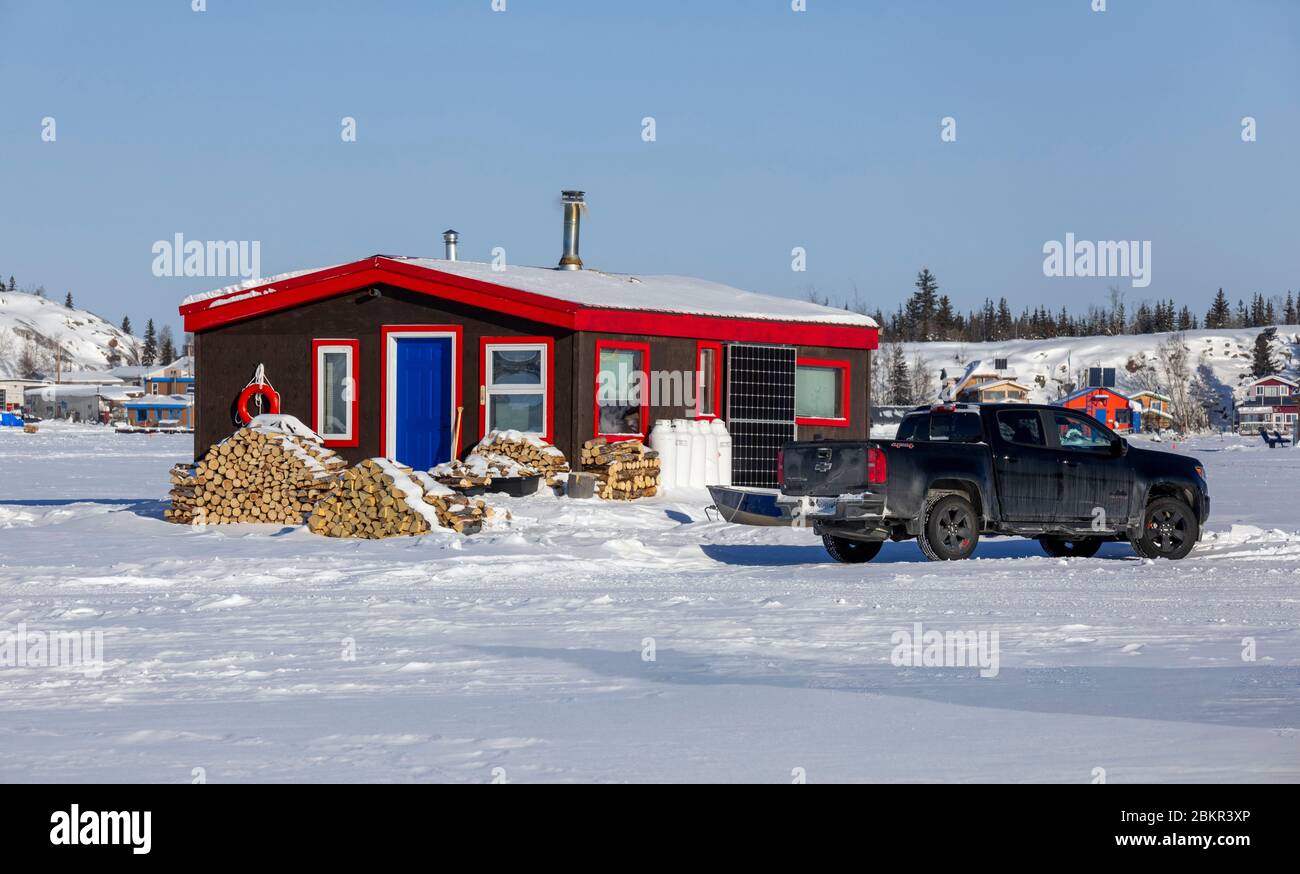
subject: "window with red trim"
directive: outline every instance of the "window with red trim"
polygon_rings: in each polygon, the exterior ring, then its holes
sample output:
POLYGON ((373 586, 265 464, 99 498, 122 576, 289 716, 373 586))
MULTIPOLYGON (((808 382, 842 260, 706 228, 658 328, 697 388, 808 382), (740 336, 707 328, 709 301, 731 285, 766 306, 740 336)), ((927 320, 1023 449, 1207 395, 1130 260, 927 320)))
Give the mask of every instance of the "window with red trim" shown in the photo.
POLYGON ((359 445, 359 341, 354 339, 314 339, 312 343, 312 427, 322 438, 327 447, 355 447, 359 445))
POLYGON ((517 337, 482 337, 480 343, 480 437, 493 430, 514 430, 537 435, 548 441, 553 441, 553 401, 552 388, 554 352, 554 338, 540 336, 517 337))
POLYGON ((843 427, 849 425, 849 414, 850 364, 849 360, 808 358, 800 357, 797 361, 795 394, 797 424, 843 427))
POLYGON ((595 351, 596 368, 595 403, 595 435, 612 441, 646 438, 648 419, 648 377, 650 365, 650 348, 648 343, 597 340, 595 351))
POLYGON ((709 341, 698 341, 697 346, 696 395, 695 413, 698 419, 715 419, 720 417, 720 392, 722 368, 722 347, 720 343, 709 341))

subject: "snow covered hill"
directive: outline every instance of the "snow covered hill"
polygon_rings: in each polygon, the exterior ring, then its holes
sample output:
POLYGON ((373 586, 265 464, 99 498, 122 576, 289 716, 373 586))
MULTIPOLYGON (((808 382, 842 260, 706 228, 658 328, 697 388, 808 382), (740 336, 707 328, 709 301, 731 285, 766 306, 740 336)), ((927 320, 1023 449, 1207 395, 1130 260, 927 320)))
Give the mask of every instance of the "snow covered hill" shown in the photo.
MULTIPOLYGON (((1159 349, 1176 334, 1159 333, 1140 335, 1073 337, 981 343, 944 342, 903 344, 909 368, 919 355, 929 380, 929 387, 936 395, 942 383, 941 376, 960 377, 971 362, 979 361, 990 368, 999 357, 1007 359, 1006 373, 1014 375, 1017 381, 1030 388, 1030 401, 1048 403, 1067 394, 1067 386, 1079 384, 1088 367, 1115 367, 1120 386, 1143 387, 1143 379, 1160 382, 1159 349)), ((1208 390, 1228 402, 1239 385, 1249 380, 1255 339, 1263 328, 1188 331, 1182 335, 1189 352, 1189 366, 1193 375, 1199 375, 1208 390)), ((1300 325, 1278 326, 1272 356, 1283 365, 1283 372, 1294 377, 1300 364, 1300 325)))
POLYGON ((0 295, 0 378, 18 376, 24 349, 31 353, 40 370, 53 371, 56 344, 62 347, 62 370, 102 370, 110 365, 110 358, 116 351, 122 364, 137 364, 143 341, 126 333, 98 316, 83 310, 66 308, 63 304, 29 293, 2 291, 0 295))

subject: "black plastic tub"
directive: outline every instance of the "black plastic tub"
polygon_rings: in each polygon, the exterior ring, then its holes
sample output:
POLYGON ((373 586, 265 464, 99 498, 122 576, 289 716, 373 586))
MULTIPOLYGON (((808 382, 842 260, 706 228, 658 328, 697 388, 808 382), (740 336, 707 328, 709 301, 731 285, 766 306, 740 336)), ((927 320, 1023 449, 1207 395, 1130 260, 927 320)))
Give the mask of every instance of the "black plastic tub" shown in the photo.
POLYGON ((494 478, 490 485, 460 487, 454 479, 444 480, 438 480, 443 484, 466 496, 479 496, 487 494, 502 493, 512 497, 521 497, 537 493, 541 476, 526 476, 524 477, 514 477, 494 478))

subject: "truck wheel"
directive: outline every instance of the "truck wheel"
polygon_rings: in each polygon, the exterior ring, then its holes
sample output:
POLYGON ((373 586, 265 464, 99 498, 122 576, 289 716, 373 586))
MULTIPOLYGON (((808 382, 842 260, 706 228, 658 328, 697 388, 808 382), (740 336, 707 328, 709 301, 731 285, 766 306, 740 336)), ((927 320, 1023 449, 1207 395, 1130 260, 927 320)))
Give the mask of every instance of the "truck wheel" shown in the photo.
POLYGON ((1142 558, 1179 560, 1188 555, 1199 538, 1199 523, 1191 507, 1179 499, 1166 497, 1157 499, 1148 504, 1143 516, 1143 527, 1139 535, 1130 539, 1135 551, 1142 558))
POLYGON ((979 541, 979 520, 974 508, 966 498, 959 495, 948 494, 929 499, 923 514, 921 530, 917 538, 920 548, 929 559, 934 561, 967 559, 974 551, 979 541))
POLYGON ((1099 538, 1083 538, 1075 540, 1066 538, 1054 537, 1043 537, 1038 540, 1045 552, 1051 557, 1071 557, 1088 558, 1097 554, 1103 541, 1099 538))
POLYGON ((882 541, 871 542, 854 540, 828 535, 823 535, 823 543, 828 554, 838 562, 847 563, 863 563, 871 560, 878 555, 883 545, 882 541))

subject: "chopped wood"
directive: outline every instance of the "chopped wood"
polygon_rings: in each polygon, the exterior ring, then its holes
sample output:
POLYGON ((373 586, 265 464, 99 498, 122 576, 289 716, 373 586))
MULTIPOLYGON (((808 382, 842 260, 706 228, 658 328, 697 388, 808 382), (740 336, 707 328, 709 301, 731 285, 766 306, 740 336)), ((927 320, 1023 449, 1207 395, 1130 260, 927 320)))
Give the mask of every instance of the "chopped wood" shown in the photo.
POLYGON ((439 482, 454 489, 489 486, 494 479, 534 476, 542 476, 550 487, 562 485, 569 470, 568 461, 560 450, 535 436, 516 431, 493 431, 477 444, 464 461, 456 460, 436 466, 430 472, 439 482))
POLYGON ((581 464, 583 471, 594 473, 597 479, 595 493, 601 498, 615 500, 628 500, 656 495, 660 484, 660 461, 657 451, 648 448, 638 439, 610 442, 605 437, 585 442, 581 451, 581 464))
POLYGON ((296 428, 283 429, 261 421, 261 417, 210 449, 193 465, 175 465, 171 470, 171 506, 163 512, 167 520, 183 524, 222 524, 244 522, 301 524, 346 466, 345 460, 321 444, 320 439, 295 420, 296 428))
POLYGON ((333 484, 328 494, 315 506, 307 523, 310 531, 324 536, 369 539, 425 534, 435 527, 442 527, 466 534, 478 533, 485 521, 494 517, 492 509, 481 499, 469 498, 439 484, 429 475, 385 459, 368 459, 344 472, 333 484))

